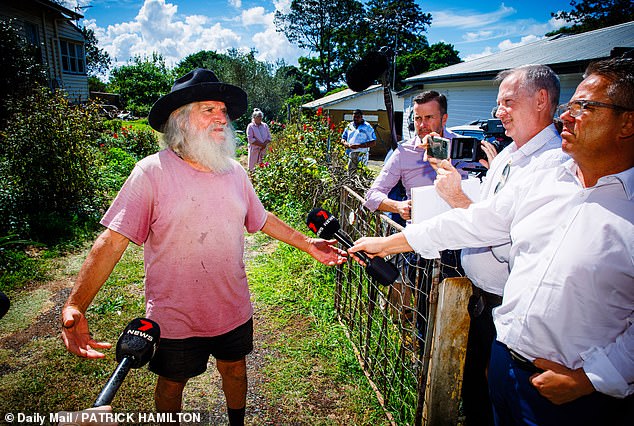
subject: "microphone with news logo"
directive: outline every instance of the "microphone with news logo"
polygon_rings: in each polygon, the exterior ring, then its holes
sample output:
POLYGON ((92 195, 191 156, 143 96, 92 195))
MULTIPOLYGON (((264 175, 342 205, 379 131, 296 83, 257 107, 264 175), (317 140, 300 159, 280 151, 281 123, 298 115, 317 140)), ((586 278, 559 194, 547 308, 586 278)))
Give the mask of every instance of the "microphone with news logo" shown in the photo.
POLYGON ((93 407, 98 407, 110 404, 130 369, 142 367, 150 361, 154 354, 160 338, 160 328, 158 324, 151 320, 143 318, 136 318, 129 323, 119 338, 116 348, 116 359, 119 364, 102 390, 94 404, 93 407))
MULTIPOLYGON (((347 249, 352 247, 354 244, 350 237, 342 230, 338 220, 327 211, 321 208, 315 208, 308 213, 306 224, 318 237, 326 239, 335 239, 347 249)), ((391 285, 397 278, 399 273, 396 267, 382 258, 377 256, 370 258, 363 250, 355 253, 366 265, 366 272, 374 279, 382 285, 391 285)))
POLYGON ((0 320, 7 313, 10 307, 10 302, 8 298, 4 293, 0 291, 0 320))

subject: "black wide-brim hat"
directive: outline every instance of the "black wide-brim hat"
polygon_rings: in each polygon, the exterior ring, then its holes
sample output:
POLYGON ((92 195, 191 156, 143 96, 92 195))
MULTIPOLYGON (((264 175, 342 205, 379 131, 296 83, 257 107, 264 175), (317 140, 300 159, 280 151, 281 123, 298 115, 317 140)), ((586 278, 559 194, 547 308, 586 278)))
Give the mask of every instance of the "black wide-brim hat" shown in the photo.
POLYGON ((151 127, 159 132, 163 132, 163 127, 172 112, 179 108, 192 102, 209 101, 219 101, 224 102, 230 119, 235 120, 247 111, 247 93, 237 86, 220 82, 212 70, 197 68, 176 80, 170 92, 157 100, 152 107, 148 116, 148 120, 151 127))

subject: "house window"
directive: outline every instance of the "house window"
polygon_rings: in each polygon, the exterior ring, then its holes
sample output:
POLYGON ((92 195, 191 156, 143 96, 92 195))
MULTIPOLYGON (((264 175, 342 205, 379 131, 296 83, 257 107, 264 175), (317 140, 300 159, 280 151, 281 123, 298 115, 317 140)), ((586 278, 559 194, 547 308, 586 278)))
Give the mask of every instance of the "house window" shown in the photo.
POLYGON ((85 73, 85 65, 84 48, 82 44, 60 39, 60 46, 63 72, 81 74, 85 73))

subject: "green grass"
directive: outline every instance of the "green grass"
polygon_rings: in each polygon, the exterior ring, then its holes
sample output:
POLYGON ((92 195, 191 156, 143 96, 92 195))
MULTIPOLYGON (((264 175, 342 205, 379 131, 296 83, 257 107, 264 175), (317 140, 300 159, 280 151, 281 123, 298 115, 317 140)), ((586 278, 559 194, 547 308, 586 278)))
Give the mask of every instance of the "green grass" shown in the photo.
POLYGON ((268 400, 273 401, 289 423, 304 424, 335 424, 380 425, 387 422, 374 394, 360 368, 342 327, 336 318, 333 303, 333 269, 318 264, 305 254, 282 244, 274 253, 256 258, 249 268, 250 283, 257 309, 268 312, 264 316, 271 319, 271 323, 259 325, 269 329, 264 331, 275 337, 268 343, 277 355, 269 359, 265 367, 265 374, 269 379, 267 386, 268 400), (319 414, 322 406, 336 407, 337 418, 324 418, 319 414))

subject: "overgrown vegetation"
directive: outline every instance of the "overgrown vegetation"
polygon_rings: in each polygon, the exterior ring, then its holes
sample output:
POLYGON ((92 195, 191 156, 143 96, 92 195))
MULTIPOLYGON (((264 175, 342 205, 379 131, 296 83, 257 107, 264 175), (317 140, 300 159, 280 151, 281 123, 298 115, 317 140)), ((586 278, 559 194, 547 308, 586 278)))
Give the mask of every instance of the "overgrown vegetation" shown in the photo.
POLYGON ((262 201, 267 208, 290 217, 297 215, 302 217, 315 206, 322 206, 334 212, 338 211, 337 202, 342 186, 347 185, 354 189, 367 188, 371 182, 370 172, 363 167, 357 174, 349 174, 346 169, 347 158, 343 146, 339 143, 342 130, 342 124, 331 123, 330 117, 326 116, 321 108, 316 111, 296 116, 294 121, 274 134, 269 153, 264 163, 257 167, 254 173, 254 185, 262 201))
POLYGON ((95 109, 88 105, 81 107, 70 105, 68 101, 60 92, 52 93, 47 89, 40 89, 15 104, 0 142, 0 172, 4 178, 0 186, 0 229, 45 242, 51 242, 67 237, 73 228, 82 226, 104 207, 106 201, 100 192, 96 171, 99 160, 96 150, 89 142, 98 138, 101 128, 95 109))

